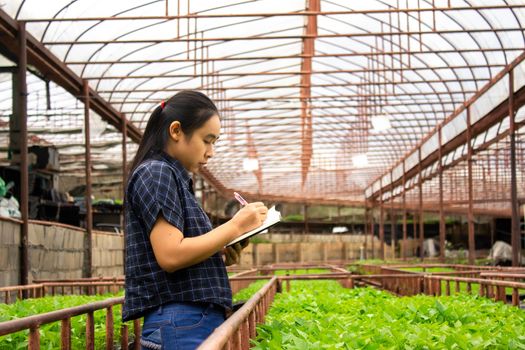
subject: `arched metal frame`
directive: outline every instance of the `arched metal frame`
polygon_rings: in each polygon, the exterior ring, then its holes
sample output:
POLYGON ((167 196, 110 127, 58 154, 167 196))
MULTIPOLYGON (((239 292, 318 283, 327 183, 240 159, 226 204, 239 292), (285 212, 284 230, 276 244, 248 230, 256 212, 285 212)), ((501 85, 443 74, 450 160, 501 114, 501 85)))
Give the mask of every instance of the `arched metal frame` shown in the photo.
MULTIPOLYGON (((503 0, 488 4, 472 1, 376 0, 358 4, 321 0, 315 10, 308 9, 315 1, 289 1, 277 10, 271 0, 243 1, 207 4, 193 1, 116 1, 107 7, 97 6, 98 2, 79 0, 44 5, 35 0, 10 1, 3 10, 14 19, 26 21, 29 32, 81 79, 85 79, 94 93, 93 100, 109 104, 115 111, 126 115, 134 141, 144 127, 150 113, 160 102, 181 89, 196 88, 208 93, 218 104, 223 122, 223 138, 217 146, 216 156, 203 174, 225 193, 234 189, 259 198, 332 203, 362 203, 378 178, 386 176, 383 186, 388 186, 391 169, 425 137, 522 53, 525 48, 525 5, 503 0), (248 156, 248 148, 255 149, 260 166, 259 175, 242 169, 242 161, 248 156), (392 127, 384 131, 374 131, 371 120, 380 115, 388 117, 392 127), (366 152, 368 165, 360 167, 353 163, 352 157, 366 152), (309 40, 316 48, 308 53, 303 44, 309 40), (305 134, 304 115, 309 115, 309 131, 305 134), (310 19, 315 19, 315 29, 306 30, 310 19), (253 139, 248 147, 248 128, 253 139)), ((59 147, 64 171, 80 174, 83 168, 82 127, 78 121, 83 106, 70 103, 80 96, 51 82, 52 109, 43 108, 42 101, 45 77, 37 70, 28 76, 29 134, 59 147)), ((496 166, 493 156, 503 152, 490 150, 473 156, 480 165, 473 168, 474 182, 487 190, 474 195, 474 211, 489 211, 500 206, 491 204, 496 198, 499 186, 511 183, 508 169, 501 165, 499 182, 486 175, 496 166)), ((116 116, 92 142, 94 174, 121 173, 120 124, 116 116)), ((467 197, 466 187, 454 186, 454 180, 465 169, 460 164, 443 170, 443 188, 454 188, 459 194, 442 198, 449 210, 460 210, 467 197)), ((11 96, 7 93, 0 95, 1 120, 11 113, 11 96)), ((423 181, 423 192, 430 197, 439 191, 437 177, 423 181)), ((408 191, 405 198, 408 210, 418 203, 418 194, 408 191)), ((9 92, 10 77, 0 73, 0 87, 9 92)), ((518 119, 517 132, 518 162, 523 148, 518 119)), ((131 158, 137 147, 130 143, 125 151, 131 158)), ((500 140, 498 150, 509 149, 509 143, 500 140)), ((406 181, 409 188, 415 184, 407 176, 406 181)), ((0 129, 0 140, 8 134, 0 129)))

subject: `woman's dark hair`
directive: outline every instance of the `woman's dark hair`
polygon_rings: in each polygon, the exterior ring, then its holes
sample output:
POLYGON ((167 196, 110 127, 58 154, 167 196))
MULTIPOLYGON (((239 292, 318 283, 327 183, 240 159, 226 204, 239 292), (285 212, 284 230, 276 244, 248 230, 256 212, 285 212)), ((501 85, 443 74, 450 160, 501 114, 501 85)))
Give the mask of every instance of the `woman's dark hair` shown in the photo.
POLYGON ((144 161, 154 157, 164 150, 168 137, 169 127, 173 121, 180 121, 182 131, 186 136, 191 138, 194 131, 203 125, 214 115, 218 115, 218 110, 212 100, 202 93, 195 91, 185 90, 176 94, 164 103, 155 108, 149 119, 138 149, 132 163, 129 173, 131 175, 136 168, 144 161))

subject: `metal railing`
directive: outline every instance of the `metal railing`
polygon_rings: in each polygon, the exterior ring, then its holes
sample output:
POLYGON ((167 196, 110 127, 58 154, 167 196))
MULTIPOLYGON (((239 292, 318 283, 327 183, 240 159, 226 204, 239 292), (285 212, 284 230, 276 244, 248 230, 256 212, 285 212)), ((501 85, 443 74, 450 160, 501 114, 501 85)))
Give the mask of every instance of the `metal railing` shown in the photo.
POLYGON ((254 338, 256 334, 256 325, 264 322, 266 313, 274 299, 276 293, 280 291, 280 283, 278 277, 274 276, 237 311, 231 316, 220 326, 200 345, 198 349, 202 350, 221 349, 236 350, 240 349, 244 350, 250 347, 250 338, 254 338))
POLYGON ((461 292, 461 284, 466 285, 466 291, 472 294, 474 285, 479 285, 479 295, 482 296, 500 301, 506 302, 506 288, 512 288, 512 306, 520 306, 519 293, 520 290, 525 290, 525 283, 518 282, 479 278, 452 277, 442 276, 430 276, 428 275, 423 278, 425 278, 425 293, 431 295, 437 296, 442 295, 451 295, 453 290, 455 293, 461 292), (452 282, 454 285, 454 290, 450 287, 452 282))
MULTIPOLYGON (((269 280, 266 284, 257 292, 237 311, 231 316, 201 345, 200 349, 249 349, 250 339, 256 336, 256 325, 264 322, 266 314, 276 294, 283 289, 290 291, 291 287, 290 280, 337 280, 343 287, 353 288, 357 285, 372 285, 399 295, 407 295, 426 294, 435 296, 448 295, 462 291, 473 293, 478 288, 479 295, 506 302, 508 288, 512 289, 511 300, 512 305, 520 306, 519 292, 525 290, 525 274, 522 269, 506 269, 500 268, 495 271, 484 269, 475 270, 478 266, 468 267, 462 271, 438 272, 437 273, 404 271, 389 267, 380 271, 385 273, 369 275, 357 275, 340 268, 328 265, 307 267, 311 269, 326 268, 332 273, 303 275, 281 276, 258 275, 261 271, 251 270, 240 273, 231 278, 232 289, 234 293, 257 280, 269 280), (466 275, 475 277, 462 277, 466 275)), ((114 333, 113 306, 124 302, 124 298, 120 297, 16 320, 0 323, 0 336, 29 329, 29 350, 40 349, 39 328, 42 324, 61 321, 61 349, 71 349, 71 317, 86 314, 86 349, 94 349, 94 333, 93 312, 106 309, 106 349, 113 349, 114 333)), ((35 297, 43 296, 57 288, 62 293, 67 292, 70 286, 90 291, 99 288, 119 288, 124 281, 116 279, 107 280, 91 279, 74 283, 70 281, 54 282, 47 282, 31 285, 0 288, 0 292, 15 292, 21 294, 24 289, 35 297)), ((128 349, 128 325, 122 324, 120 344, 122 349, 128 349)), ((135 348, 139 349, 140 329, 140 320, 135 320, 133 324, 135 340, 135 348)), ((451 267, 451 265, 432 264, 425 267, 451 267)), ((265 272, 283 269, 282 267, 273 267, 265 272)), ((290 265, 284 269, 294 270, 290 265)), ((304 269, 303 265, 295 269, 304 269)))
POLYGON ((10 286, 6 287, 0 287, 0 299, 3 303, 8 304, 24 298, 24 292, 26 292, 25 298, 37 298, 49 295, 53 296, 58 294, 61 295, 91 295, 109 293, 117 293, 124 285, 124 280, 115 278, 109 279, 83 279, 75 280, 49 281, 27 285, 10 286))
MULTIPOLYGON (((114 328, 113 307, 116 305, 122 305, 124 301, 124 297, 119 297, 60 310, 36 315, 0 323, 0 336, 9 334, 29 329, 28 350, 36 350, 40 349, 40 334, 39 329, 41 325, 60 321, 61 325, 61 350, 67 350, 71 349, 71 318, 77 316, 87 314, 85 331, 86 341, 86 349, 91 350, 95 350, 95 335, 94 312, 100 310, 106 310, 105 335, 106 349, 114 349, 114 328)), ((124 350, 128 350, 128 326, 122 323, 121 330, 120 348, 124 350)), ((133 320, 135 340, 140 339, 140 319, 133 320)), ((140 349, 140 345, 138 341, 134 341, 135 346, 134 349, 140 349)))

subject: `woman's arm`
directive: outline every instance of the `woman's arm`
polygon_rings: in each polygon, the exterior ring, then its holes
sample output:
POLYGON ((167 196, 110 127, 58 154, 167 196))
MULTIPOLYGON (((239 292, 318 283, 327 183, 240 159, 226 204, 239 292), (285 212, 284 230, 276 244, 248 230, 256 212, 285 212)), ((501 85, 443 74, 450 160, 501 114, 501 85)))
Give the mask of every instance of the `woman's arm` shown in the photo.
POLYGON ((157 219, 153 227, 150 235, 150 239, 155 256, 158 263, 162 269, 168 272, 172 272, 198 263, 203 261, 222 249, 226 244, 243 233, 260 226, 266 217, 267 209, 262 203, 257 202, 251 203, 244 207, 229 221, 205 234, 195 237, 185 238, 180 230, 168 222, 161 214, 157 219))

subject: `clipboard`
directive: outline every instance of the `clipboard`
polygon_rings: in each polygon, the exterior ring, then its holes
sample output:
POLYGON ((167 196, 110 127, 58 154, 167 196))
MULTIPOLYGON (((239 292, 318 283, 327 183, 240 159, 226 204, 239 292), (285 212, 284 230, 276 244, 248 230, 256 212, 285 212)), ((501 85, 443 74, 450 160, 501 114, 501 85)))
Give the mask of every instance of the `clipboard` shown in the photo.
POLYGON ((265 220, 262 225, 254 229, 247 232, 236 238, 226 245, 225 247, 228 247, 245 239, 264 232, 270 227, 276 224, 281 221, 281 213, 275 209, 275 205, 268 210, 267 216, 265 220))

